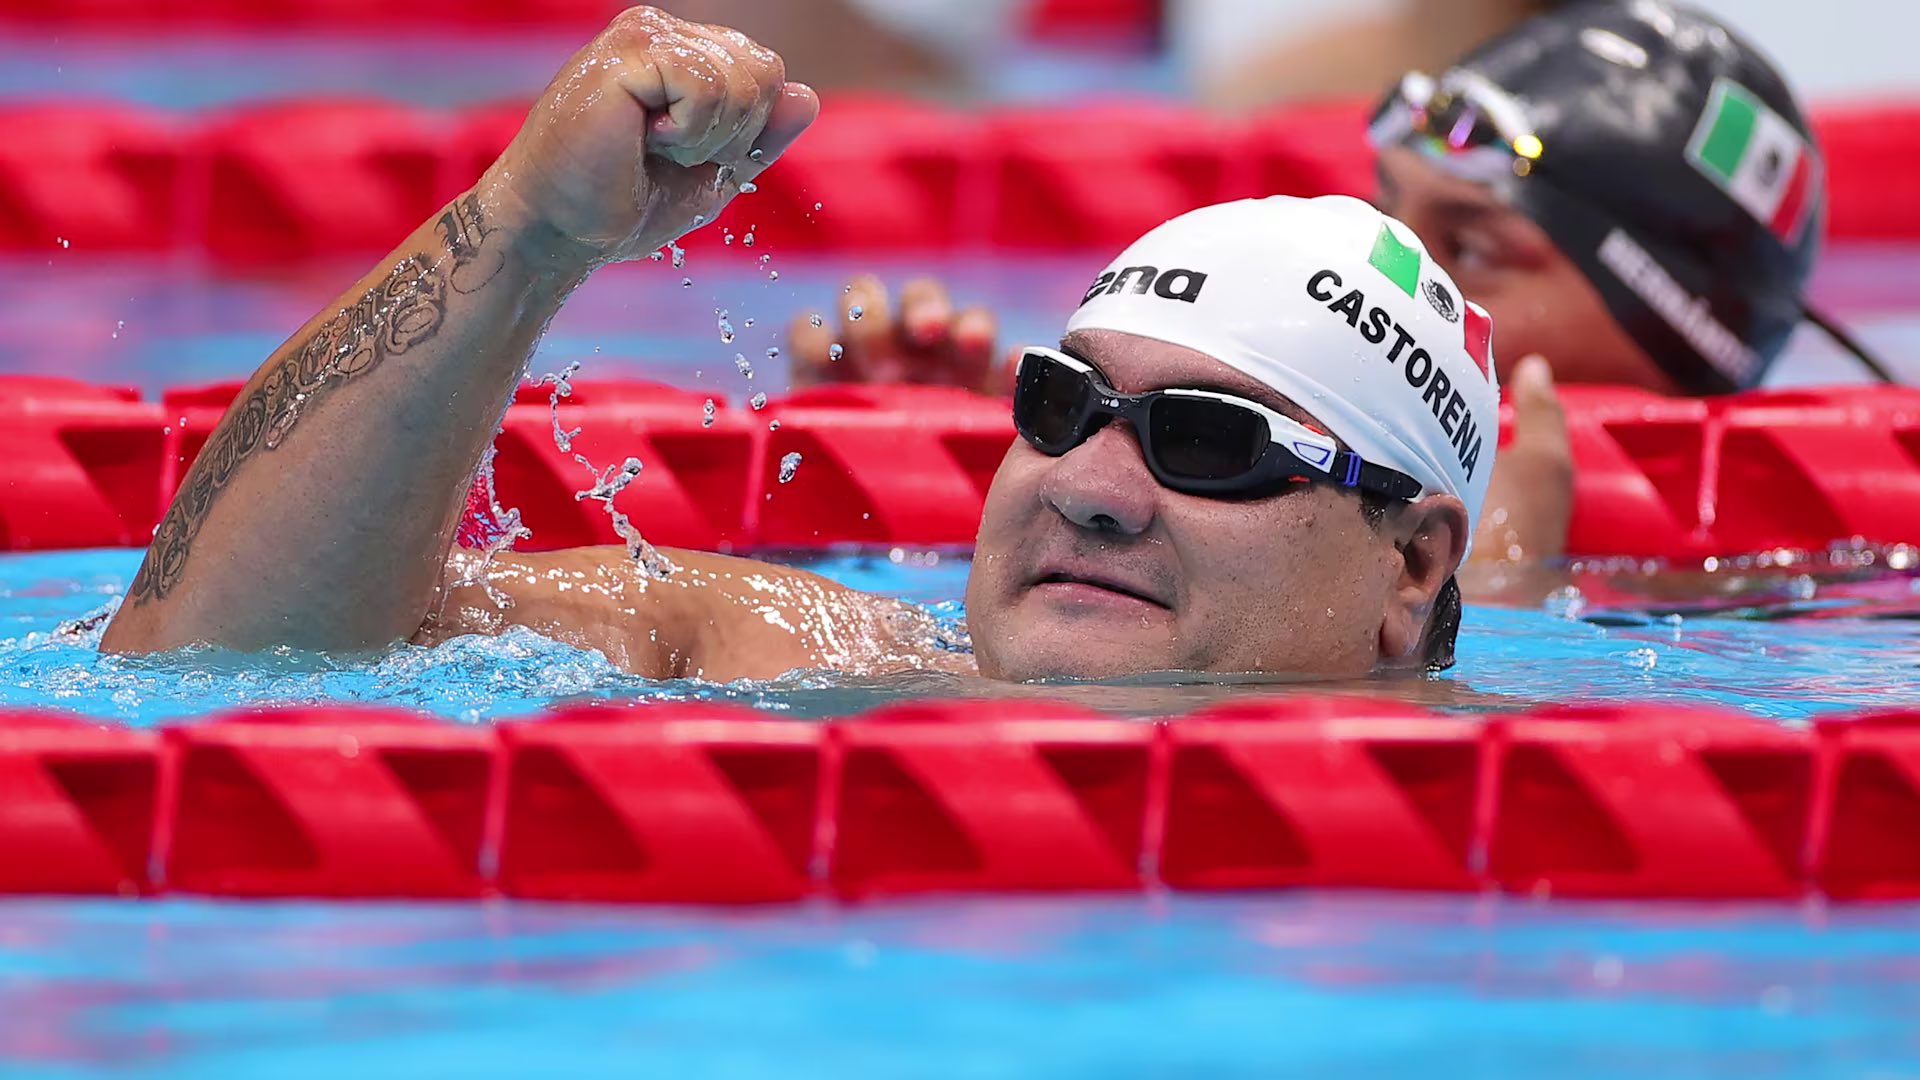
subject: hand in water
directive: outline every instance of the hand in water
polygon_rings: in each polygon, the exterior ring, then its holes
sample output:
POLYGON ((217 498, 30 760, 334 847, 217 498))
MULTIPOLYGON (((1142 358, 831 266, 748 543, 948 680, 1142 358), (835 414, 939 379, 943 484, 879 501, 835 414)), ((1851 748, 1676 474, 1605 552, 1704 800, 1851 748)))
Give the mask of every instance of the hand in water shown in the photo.
POLYGON ((1514 409, 1513 438, 1499 451, 1473 553, 1475 562, 1540 562, 1564 555, 1572 507, 1574 468, 1563 412, 1547 362, 1537 355, 1522 359, 1505 389, 1514 409))
POLYGON ((906 383, 959 386, 991 394, 1006 394, 1011 386, 1005 367, 995 367, 996 320, 990 311, 978 306, 957 310, 944 284, 929 278, 914 279, 902 288, 896 311, 883 284, 871 275, 857 277, 841 296, 837 320, 817 314, 801 315, 790 326, 788 337, 795 386, 829 383, 906 383))
POLYGON ((740 188, 770 166, 814 120, 820 104, 810 87, 786 81, 782 59, 736 31, 682 20, 649 6, 626 10, 566 64, 535 105, 518 135, 475 190, 485 204, 518 217, 527 228, 545 230, 559 245, 595 261, 631 260, 711 221, 740 188))

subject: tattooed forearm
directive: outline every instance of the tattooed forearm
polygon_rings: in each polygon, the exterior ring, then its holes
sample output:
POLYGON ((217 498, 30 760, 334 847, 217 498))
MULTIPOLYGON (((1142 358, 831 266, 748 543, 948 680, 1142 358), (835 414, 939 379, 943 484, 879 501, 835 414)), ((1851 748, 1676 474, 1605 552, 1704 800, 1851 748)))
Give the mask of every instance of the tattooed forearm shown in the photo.
POLYGON ((391 269, 384 279, 303 339, 288 346, 273 359, 216 428, 189 471, 156 533, 128 595, 134 607, 165 597, 178 585, 194 542, 214 503, 244 462, 258 453, 278 448, 302 416, 324 395, 436 337, 447 320, 450 295, 476 293, 495 278, 506 262, 504 236, 489 222, 481 201, 470 193, 454 201, 433 226, 445 251, 410 256, 391 269))
POLYGON ((442 240, 455 262, 451 283, 456 292, 464 294, 476 292, 492 280, 505 263, 505 252, 497 246, 488 246, 485 241, 494 234, 494 228, 488 224, 477 196, 469 194, 455 200, 437 222, 437 227, 442 240))
MULTIPOLYGON (((247 391, 212 434, 193 465, 159 527, 128 595, 135 606, 166 597, 179 581, 193 543, 214 502, 242 464, 258 452, 278 448, 302 415, 323 394, 436 336, 445 319, 449 272, 415 255, 399 263, 380 284, 363 295, 352 307, 341 310, 312 336, 283 353, 258 385, 247 391)), ((453 276, 460 274, 461 260, 454 258, 453 276)))

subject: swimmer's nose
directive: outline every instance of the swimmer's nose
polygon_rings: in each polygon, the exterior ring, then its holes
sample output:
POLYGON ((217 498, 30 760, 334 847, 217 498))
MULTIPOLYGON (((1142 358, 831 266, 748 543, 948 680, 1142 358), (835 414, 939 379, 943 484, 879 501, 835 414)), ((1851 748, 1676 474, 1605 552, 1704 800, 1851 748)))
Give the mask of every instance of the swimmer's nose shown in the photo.
POLYGON ((1147 468, 1134 436, 1124 424, 1108 424, 1075 449, 1054 461, 1041 490, 1041 499, 1062 516, 1079 527, 1099 532, 1134 535, 1144 532, 1155 519, 1159 487, 1147 468))

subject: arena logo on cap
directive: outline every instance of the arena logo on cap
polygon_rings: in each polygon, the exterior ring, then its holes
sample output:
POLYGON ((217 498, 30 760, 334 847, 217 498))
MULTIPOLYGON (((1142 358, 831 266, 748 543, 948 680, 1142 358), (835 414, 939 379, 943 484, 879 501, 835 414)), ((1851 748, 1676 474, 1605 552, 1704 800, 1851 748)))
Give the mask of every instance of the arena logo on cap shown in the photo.
POLYGON ((1184 269, 1170 269, 1162 273, 1154 266, 1131 266, 1118 271, 1108 271, 1101 274, 1087 291, 1082 301, 1082 306, 1099 296, 1119 293, 1130 288, 1136 295, 1147 295, 1150 290, 1153 296, 1195 304, 1208 277, 1207 273, 1184 269))
POLYGON ((1821 189, 1821 167, 1816 151, 1788 120, 1736 81, 1723 77, 1715 80, 1705 108, 1686 149, 1687 161, 1787 245, 1795 242, 1804 229, 1821 189))

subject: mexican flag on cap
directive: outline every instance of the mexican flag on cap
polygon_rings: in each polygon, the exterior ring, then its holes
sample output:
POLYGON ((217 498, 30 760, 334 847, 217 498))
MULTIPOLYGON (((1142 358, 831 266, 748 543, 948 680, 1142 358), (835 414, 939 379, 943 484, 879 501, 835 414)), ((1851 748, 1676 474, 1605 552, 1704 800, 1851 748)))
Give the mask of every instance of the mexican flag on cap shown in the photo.
POLYGON ((1706 108, 1689 143, 1686 156, 1692 164, 1785 243, 1796 242, 1817 199, 1821 177, 1820 163, 1813 147, 1792 124, 1739 83, 1723 77, 1714 83, 1706 108))
MULTIPOLYGON (((1483 308, 1469 300, 1464 300, 1464 313, 1455 308, 1451 291, 1437 281, 1428 281, 1428 302, 1449 322, 1463 322, 1463 346, 1482 374, 1491 377, 1491 318, 1483 308)), ((1382 221, 1369 258, 1369 263, 1410 298, 1416 297, 1422 290, 1423 254, 1418 244, 1402 241, 1390 226, 1382 221)))

